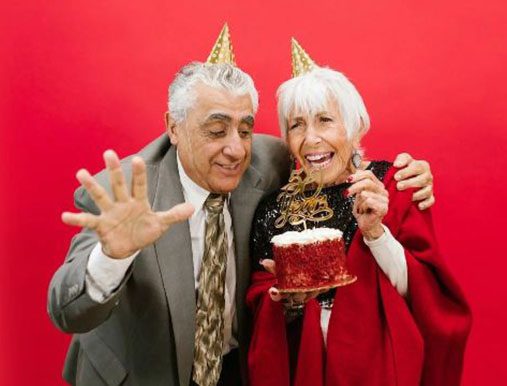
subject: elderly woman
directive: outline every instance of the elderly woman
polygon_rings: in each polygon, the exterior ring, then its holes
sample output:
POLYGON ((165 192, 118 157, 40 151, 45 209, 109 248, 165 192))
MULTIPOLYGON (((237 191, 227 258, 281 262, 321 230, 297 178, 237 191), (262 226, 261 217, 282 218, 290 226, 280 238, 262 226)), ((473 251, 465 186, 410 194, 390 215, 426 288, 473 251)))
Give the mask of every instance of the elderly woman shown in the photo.
POLYGON ((373 386, 454 386, 460 383, 464 349, 470 326, 469 309, 459 288, 446 267, 438 251, 429 210, 420 211, 412 199, 412 190, 398 191, 393 177, 397 169, 387 161, 362 161, 360 143, 369 128, 369 118, 362 99, 354 86, 344 75, 331 69, 314 66, 311 70, 282 84, 278 90, 279 122, 292 156, 300 167, 321 172, 324 185, 322 190, 335 214, 332 218, 315 224, 315 227, 337 228, 342 230, 347 252, 348 269, 359 278, 353 284, 323 293, 303 293, 283 297, 277 290, 270 238, 285 231, 302 229, 287 224, 278 230, 273 224, 280 214, 276 191, 258 206, 252 229, 251 250, 255 270, 246 300, 255 318, 249 356, 251 386, 289 385, 308 386, 362 385, 373 386), (304 305, 304 309, 292 306, 298 302, 304 305))

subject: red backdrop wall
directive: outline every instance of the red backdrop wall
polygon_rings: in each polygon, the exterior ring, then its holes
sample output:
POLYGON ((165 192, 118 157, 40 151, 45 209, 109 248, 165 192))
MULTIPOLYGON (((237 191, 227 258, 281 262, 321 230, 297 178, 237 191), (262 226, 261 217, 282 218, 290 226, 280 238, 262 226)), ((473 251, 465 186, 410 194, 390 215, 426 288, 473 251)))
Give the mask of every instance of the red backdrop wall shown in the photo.
POLYGON ((363 94, 372 118, 372 128, 364 143, 370 158, 391 158, 402 149, 431 162, 436 179, 435 219, 442 250, 468 296, 474 311, 474 326, 467 352, 464 385, 503 385, 506 378, 507 304, 504 226, 506 217, 505 154, 507 118, 504 113, 506 99, 506 7, 504 1, 366 1, 319 1, 303 2, 280 0, 270 2, 217 0, 212 2, 155 0, 148 2, 126 1, 48 2, 31 0, 3 6, 1 56, 2 97, 0 151, 0 239, 1 243, 0 294, 0 385, 59 385, 61 368, 69 338, 54 328, 46 314, 46 291, 51 276, 62 261, 74 230, 60 223, 60 211, 72 209, 72 194, 77 185, 73 173, 83 165, 95 172, 102 168, 101 152, 112 147, 123 156, 135 151, 162 132, 167 85, 179 67, 191 60, 205 60, 224 21, 229 21, 238 64, 253 76, 262 96, 256 131, 277 134, 274 95, 277 85, 290 76, 289 39, 294 34, 317 62, 345 71, 363 94))

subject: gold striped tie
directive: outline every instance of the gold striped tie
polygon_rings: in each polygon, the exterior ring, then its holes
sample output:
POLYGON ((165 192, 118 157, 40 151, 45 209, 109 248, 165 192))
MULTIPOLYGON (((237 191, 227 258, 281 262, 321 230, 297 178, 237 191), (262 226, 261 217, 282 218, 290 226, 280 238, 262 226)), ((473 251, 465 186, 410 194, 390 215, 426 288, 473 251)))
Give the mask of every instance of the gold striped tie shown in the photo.
POLYGON ((225 196, 211 193, 208 197, 204 205, 207 211, 205 235, 205 245, 198 285, 195 344, 193 370, 193 381, 200 386, 215 386, 219 380, 222 364, 223 335, 224 321, 223 315, 225 306, 225 299, 224 294, 228 244, 225 229, 223 210, 225 196))

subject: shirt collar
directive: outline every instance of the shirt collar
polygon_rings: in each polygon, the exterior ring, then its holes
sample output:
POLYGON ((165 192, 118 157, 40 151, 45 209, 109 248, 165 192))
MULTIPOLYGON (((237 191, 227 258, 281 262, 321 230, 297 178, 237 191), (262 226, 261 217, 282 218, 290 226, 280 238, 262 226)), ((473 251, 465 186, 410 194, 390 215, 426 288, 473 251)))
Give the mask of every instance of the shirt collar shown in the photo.
POLYGON ((181 163, 180 158, 177 152, 177 163, 180 180, 183 190, 185 201, 191 203, 194 207, 196 211, 202 209, 205 201, 209 195, 211 193, 200 186, 193 181, 186 173, 181 163))
MULTIPOLYGON (((177 163, 180 180, 183 190, 185 201, 191 203, 194 207, 196 211, 204 208, 204 204, 206 200, 211 192, 208 191, 197 184, 187 175, 181 163, 178 152, 177 153, 177 163)), ((226 207, 229 205, 230 193, 226 195, 225 203, 226 201, 226 207)))

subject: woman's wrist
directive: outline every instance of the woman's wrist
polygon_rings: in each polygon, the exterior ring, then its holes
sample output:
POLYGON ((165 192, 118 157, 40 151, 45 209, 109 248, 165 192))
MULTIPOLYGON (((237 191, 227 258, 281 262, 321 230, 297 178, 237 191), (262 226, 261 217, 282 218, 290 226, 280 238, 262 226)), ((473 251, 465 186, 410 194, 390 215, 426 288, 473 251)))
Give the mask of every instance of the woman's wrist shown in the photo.
POLYGON ((370 229, 366 230, 361 230, 364 238, 369 241, 372 241, 377 239, 383 235, 384 234, 384 230, 381 224, 379 224, 374 227, 370 229))

